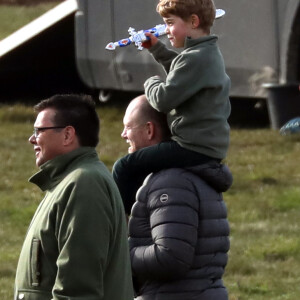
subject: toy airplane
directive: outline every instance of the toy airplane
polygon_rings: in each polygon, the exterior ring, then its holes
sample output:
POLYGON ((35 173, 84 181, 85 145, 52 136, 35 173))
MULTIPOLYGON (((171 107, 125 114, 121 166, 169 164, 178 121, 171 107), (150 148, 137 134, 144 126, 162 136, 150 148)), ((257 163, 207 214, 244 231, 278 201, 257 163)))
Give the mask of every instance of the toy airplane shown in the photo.
MULTIPOLYGON (((142 43, 148 39, 150 39, 144 34, 148 32, 153 34, 154 36, 158 37, 166 34, 167 26, 164 24, 159 24, 152 28, 145 30, 139 30, 137 33, 134 28, 130 27, 128 30, 130 37, 120 40, 116 42, 110 42, 106 47, 107 50, 114 50, 118 47, 124 47, 134 43, 138 50, 143 50, 142 43)), ((217 9, 215 18, 218 19, 224 16, 225 15, 225 11, 221 9, 217 9)))
POLYGON ((118 47, 124 47, 129 45, 133 43, 137 46, 138 50, 143 50, 142 43, 143 42, 147 40, 147 38, 145 35, 146 32, 152 33, 154 36, 158 37, 162 35, 165 35, 166 33, 167 26, 165 24, 161 24, 147 30, 141 30, 137 32, 136 32, 134 28, 130 27, 128 30, 130 37, 114 42, 109 43, 106 47, 107 50, 115 50, 117 46, 118 47))

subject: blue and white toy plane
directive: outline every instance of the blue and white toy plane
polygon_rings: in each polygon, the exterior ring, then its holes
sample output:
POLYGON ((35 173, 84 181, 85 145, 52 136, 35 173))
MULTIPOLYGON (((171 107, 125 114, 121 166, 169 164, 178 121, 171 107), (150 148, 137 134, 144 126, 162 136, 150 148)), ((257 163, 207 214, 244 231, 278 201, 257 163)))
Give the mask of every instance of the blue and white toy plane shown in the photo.
MULTIPOLYGON (((158 37, 166 34, 167 26, 164 24, 159 24, 152 28, 145 30, 139 30, 137 33, 134 28, 130 27, 128 30, 130 37, 120 40, 116 42, 110 42, 106 47, 107 50, 114 50, 118 47, 124 47, 134 43, 138 50, 143 50, 142 43, 148 39, 149 39, 145 34, 146 32, 151 33, 155 36, 158 37)), ((215 18, 218 19, 224 16, 225 15, 225 11, 221 9, 216 9, 216 14, 215 18)))

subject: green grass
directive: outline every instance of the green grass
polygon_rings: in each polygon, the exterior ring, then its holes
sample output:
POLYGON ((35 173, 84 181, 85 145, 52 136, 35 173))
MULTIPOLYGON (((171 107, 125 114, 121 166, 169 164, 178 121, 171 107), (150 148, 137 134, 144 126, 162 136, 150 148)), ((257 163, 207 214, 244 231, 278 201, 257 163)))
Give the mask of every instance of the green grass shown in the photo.
POLYGON ((251 300, 270 299, 274 300, 285 299, 296 300, 300 298, 300 287, 297 283, 300 276, 300 238, 299 234, 300 228, 299 218, 300 200, 300 175, 298 167, 300 144, 300 135, 293 137, 282 137, 276 131, 266 130, 232 130, 231 146, 228 158, 228 163, 234 175, 234 185, 225 196, 228 207, 231 230, 231 242, 230 259, 225 278, 225 282, 230 292, 230 300, 247 299, 251 300))
POLYGON ((18 5, 0 5, 0 18, 1 22, 0 31, 0 40, 1 40, 28 23, 41 15, 62 1, 57 1, 57 3, 43 3, 32 6, 18 5))
MULTIPOLYGON (((229 262, 224 278, 231 300, 300 300, 299 280, 300 276, 300 224, 299 220, 300 202, 300 174, 299 169, 300 135, 293 137, 282 137, 275 131, 267 129, 247 130, 232 129, 231 146, 227 161, 234 175, 234 185, 224 196, 227 205, 231 227, 231 248, 229 254, 229 262)), ((42 193, 33 185, 26 181, 36 170, 33 150, 27 139, 31 135, 34 118, 32 108, 21 105, 7 106, 3 104, 0 108, 0 148, 2 160, 0 172, 0 253, 0 299, 5 300, 12 299, 15 271, 20 248, 33 213, 42 197, 42 193)), ((126 153, 128 146, 120 137, 124 107, 114 107, 110 105, 101 105, 98 109, 101 120, 101 143, 97 149, 103 161, 111 168, 114 161, 126 153)))

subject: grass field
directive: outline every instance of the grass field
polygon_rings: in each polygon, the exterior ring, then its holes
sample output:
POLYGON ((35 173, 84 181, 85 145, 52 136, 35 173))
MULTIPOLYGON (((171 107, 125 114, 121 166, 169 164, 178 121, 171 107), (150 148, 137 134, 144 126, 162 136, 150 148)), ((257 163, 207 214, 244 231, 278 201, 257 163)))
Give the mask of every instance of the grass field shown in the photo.
MULTIPOLYGON (((280 136, 277 131, 267 129, 245 130, 232 129, 231 146, 227 161, 234 175, 234 183, 230 191, 224 194, 228 209, 231 228, 231 247, 229 255, 229 262, 224 279, 230 295, 230 300, 300 300, 300 294, 300 224, 299 220, 300 202, 300 174, 299 169, 300 135, 290 138, 280 136)), ((26 180, 36 171, 32 146, 26 141, 31 134, 34 118, 31 106, 15 105, 11 106, 1 105, 0 110, 0 149, 2 160, 0 175, 0 253, 0 300, 12 299, 14 278, 17 261, 23 239, 32 216, 42 196, 41 192, 26 180)), ((98 108, 101 119, 101 143, 98 150, 102 159, 110 169, 115 160, 127 152, 127 145, 120 137, 124 107, 114 107, 110 105, 105 105, 98 108)))
POLYGON ((1 23, 0 30, 0 40, 1 40, 28 23, 41 15, 59 3, 52 2, 50 3, 41 3, 34 6, 16 5, 0 5, 0 25, 1 23))

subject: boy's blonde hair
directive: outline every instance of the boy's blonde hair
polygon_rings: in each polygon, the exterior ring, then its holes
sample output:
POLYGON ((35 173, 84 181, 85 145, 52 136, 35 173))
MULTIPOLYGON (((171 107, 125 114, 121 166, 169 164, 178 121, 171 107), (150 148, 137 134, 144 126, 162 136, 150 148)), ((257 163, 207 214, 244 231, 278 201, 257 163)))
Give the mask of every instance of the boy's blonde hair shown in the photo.
POLYGON ((210 32, 210 29, 214 23, 216 10, 213 0, 160 0, 157 6, 157 12, 163 17, 167 17, 171 14, 179 17, 186 21, 192 14, 196 14, 200 20, 200 25, 199 27, 208 32, 210 32))

